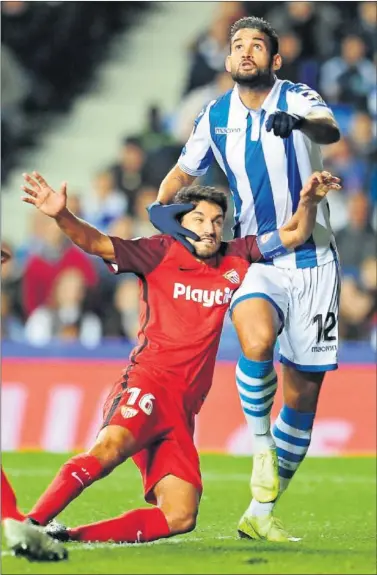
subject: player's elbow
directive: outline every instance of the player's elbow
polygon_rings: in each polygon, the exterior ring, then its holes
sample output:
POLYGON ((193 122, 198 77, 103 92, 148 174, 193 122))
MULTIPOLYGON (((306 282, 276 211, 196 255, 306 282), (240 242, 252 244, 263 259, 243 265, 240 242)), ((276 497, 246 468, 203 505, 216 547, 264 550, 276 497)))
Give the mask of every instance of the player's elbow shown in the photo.
POLYGON ((303 236, 299 228, 296 223, 296 227, 283 226, 279 231, 279 234, 283 247, 288 250, 293 250, 302 243, 304 243, 305 239, 302 239, 303 236))
POLYGON ((287 238, 285 242, 284 243, 285 247, 290 250, 293 250, 304 243, 309 238, 310 234, 306 233, 304 233, 299 229, 289 233, 289 236, 287 233, 287 238))
POLYGON ((341 136, 340 131, 334 119, 329 124, 324 134, 324 138, 327 140, 323 143, 326 144, 331 144, 335 143, 339 141, 341 136))
POLYGON ((101 233, 91 240, 88 253, 99 257, 107 261, 115 261, 116 256, 113 244, 109 236, 101 233))
POLYGON ((332 115, 329 114, 324 117, 320 123, 323 129, 319 130, 320 134, 318 134, 320 141, 318 143, 327 145, 335 143, 339 141, 341 136, 339 128, 337 123, 335 119, 332 115))

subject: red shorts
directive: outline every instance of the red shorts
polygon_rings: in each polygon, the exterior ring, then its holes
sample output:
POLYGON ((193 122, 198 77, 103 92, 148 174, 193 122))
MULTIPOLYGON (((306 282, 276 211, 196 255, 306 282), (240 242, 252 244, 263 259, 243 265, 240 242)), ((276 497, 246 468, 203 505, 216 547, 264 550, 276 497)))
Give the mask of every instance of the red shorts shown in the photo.
POLYGON ((194 414, 186 414, 182 403, 169 389, 174 389, 174 379, 170 383, 166 377, 163 387, 145 370, 136 365, 130 372, 126 388, 122 387, 123 378, 115 383, 105 403, 103 411, 103 427, 110 425, 118 425, 129 430, 136 440, 141 449, 132 457, 141 472, 144 487, 145 501, 156 504, 156 500, 153 491, 156 484, 164 477, 168 475, 174 475, 194 485, 200 496, 202 492, 202 485, 199 458, 193 439, 194 427, 194 414))

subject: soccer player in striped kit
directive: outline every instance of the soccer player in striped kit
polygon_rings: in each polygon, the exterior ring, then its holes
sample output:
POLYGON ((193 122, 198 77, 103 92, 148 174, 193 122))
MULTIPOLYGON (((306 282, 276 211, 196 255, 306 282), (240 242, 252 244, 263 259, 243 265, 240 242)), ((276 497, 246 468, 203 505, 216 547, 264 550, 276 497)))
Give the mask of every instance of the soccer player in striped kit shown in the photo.
MULTIPOLYGON (((253 438, 254 452, 251 482, 252 501, 240 521, 238 531, 241 536, 272 541, 294 541, 273 514, 275 504, 288 485, 308 450, 320 391, 326 372, 337 368, 339 274, 336 248, 330 222, 328 202, 325 198, 318 207, 317 220, 312 235, 304 245, 289 254, 278 242, 270 246, 274 257, 270 266, 262 263, 251 266, 241 286, 233 297, 230 311, 243 350, 235 373, 242 406, 253 438), (273 353, 277 339, 280 345, 284 404, 272 430, 270 415, 278 380, 273 365, 273 353)), ((340 133, 332 113, 318 93, 305 85, 278 79, 275 74, 282 65, 277 34, 266 21, 249 16, 234 23, 230 36, 230 53, 225 66, 235 81, 235 88, 208 104, 196 119, 192 133, 176 165, 162 182, 157 200, 149 209, 151 220, 159 230, 173 235, 190 249, 185 236, 196 237, 170 220, 165 206, 182 186, 190 185, 197 176, 204 176, 214 158, 226 174, 235 205, 234 237, 266 233, 266 241, 272 241, 268 234, 285 223, 297 209, 302 184, 314 170, 322 171, 320 145, 339 141, 340 133)))

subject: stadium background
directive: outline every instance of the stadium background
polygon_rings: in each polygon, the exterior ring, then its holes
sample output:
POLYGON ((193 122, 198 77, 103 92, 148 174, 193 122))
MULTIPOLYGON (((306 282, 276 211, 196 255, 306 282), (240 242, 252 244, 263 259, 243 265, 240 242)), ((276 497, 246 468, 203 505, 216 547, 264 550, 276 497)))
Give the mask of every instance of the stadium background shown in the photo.
MULTIPOLYGON (((377 284, 375 236, 377 226, 376 111, 376 4, 370 2, 2 2, 2 174, 2 245, 8 245, 15 257, 2 268, 2 450, 36 449, 63 452, 88 446, 96 434, 104 395, 125 364, 137 330, 137 282, 131 277, 112 278, 102 263, 84 255, 66 242, 53 223, 19 201, 22 173, 38 169, 54 187, 67 179, 71 210, 105 231, 127 238, 154 233, 144 208, 155 199, 160 181, 174 163, 190 131, 193 119, 205 103, 231 87, 229 77, 222 72, 230 23, 246 13, 267 17, 278 29, 284 65, 279 77, 310 84, 330 103, 344 135, 339 143, 323 148, 325 167, 343 179, 343 190, 330 195, 331 219, 338 241, 343 277, 340 323, 340 370, 327 376, 310 450, 312 456, 375 452, 375 408, 376 296, 377 284)), ((222 339, 213 389, 198 421, 196 440, 201 450, 248 454, 252 449, 239 405, 232 374, 239 348, 231 325, 227 319, 222 339)), ((221 174, 215 166, 203 180, 213 185, 227 187, 221 174)), ((275 417, 282 401, 279 396, 273 413, 275 417)), ((230 238, 231 216, 226 231, 230 238)))

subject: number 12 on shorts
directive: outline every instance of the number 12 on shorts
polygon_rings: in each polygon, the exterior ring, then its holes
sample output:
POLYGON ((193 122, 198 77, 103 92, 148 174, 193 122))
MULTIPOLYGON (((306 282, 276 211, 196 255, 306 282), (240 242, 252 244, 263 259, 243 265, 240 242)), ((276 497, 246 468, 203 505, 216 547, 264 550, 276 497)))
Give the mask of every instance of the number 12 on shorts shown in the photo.
POLYGON ((336 324, 336 317, 334 312, 328 312, 326 316, 325 320, 323 320, 323 314, 317 314, 312 320, 314 324, 317 324, 317 338, 316 342, 317 344, 323 341, 332 341, 336 340, 336 335, 330 335, 330 333, 334 328, 336 324))
MULTIPOLYGON (((153 410, 153 401, 155 398, 153 394, 147 393, 142 396, 138 402, 138 405, 143 412, 147 415, 151 414, 153 410)), ((126 402, 128 406, 133 406, 137 401, 141 393, 141 389, 136 387, 131 387, 126 389, 126 391, 129 395, 128 401, 126 402)))

